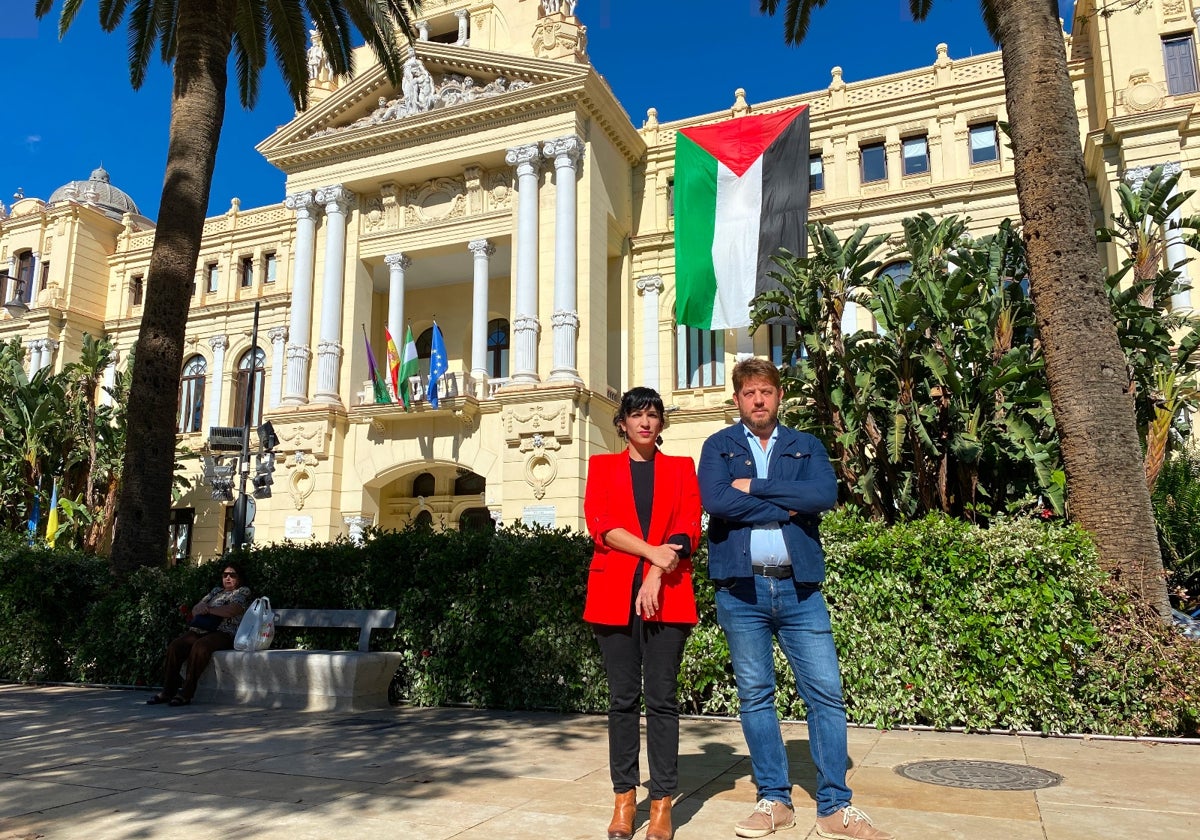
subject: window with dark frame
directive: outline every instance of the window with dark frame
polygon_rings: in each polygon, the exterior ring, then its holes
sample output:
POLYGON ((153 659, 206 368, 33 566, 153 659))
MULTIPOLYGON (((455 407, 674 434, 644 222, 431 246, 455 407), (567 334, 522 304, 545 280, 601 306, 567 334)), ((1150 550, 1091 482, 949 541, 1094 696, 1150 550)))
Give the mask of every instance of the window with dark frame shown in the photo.
POLYGON ((276 282, 277 272, 277 258, 275 252, 266 252, 263 257, 263 284, 272 284, 276 282))
POLYGON ((33 282, 34 260, 32 251, 25 251, 17 255, 17 266, 16 285, 14 289, 13 298, 28 304, 33 301, 33 282))
POLYGON ((195 355, 186 362, 181 379, 179 400, 180 412, 177 425, 177 433, 184 434, 202 430, 205 386, 207 373, 207 362, 201 355, 195 355))
POLYGON ((243 256, 240 261, 240 285, 244 288, 252 287, 254 283, 253 260, 252 256, 243 256))
POLYGON ((144 275, 136 275, 131 278, 130 287, 131 305, 136 306, 142 305, 144 292, 144 275))
POLYGON ((998 135, 996 122, 969 126, 969 139, 970 163, 973 165, 998 161, 999 155, 998 135))
POLYGON ((886 147, 883 142, 860 146, 862 183, 868 183, 886 180, 887 176, 886 147))
POLYGON ((213 293, 218 291, 219 281, 219 267, 217 263, 210 263, 205 266, 206 288, 206 293, 213 293))
POLYGON ((1183 95, 1197 92, 1200 88, 1198 84, 1197 69, 1194 41, 1190 33, 1162 37, 1163 52, 1168 91, 1169 95, 1183 95))
POLYGON ((193 508, 171 509, 169 526, 170 530, 169 545, 172 558, 176 563, 187 560, 190 556, 195 513, 193 508))
POLYGON ((0 270, 0 303, 6 302, 10 300, 9 293, 9 283, 10 277, 7 269, 0 270))
POLYGON ((902 171, 905 176, 928 173, 930 168, 927 137, 923 135, 902 139, 902 171))
POLYGON ((803 346, 795 349, 789 354, 785 355, 788 349, 795 346, 798 335, 795 324, 773 324, 768 324, 768 346, 770 362, 778 367, 787 364, 794 364, 806 356, 803 346))
POLYGON ((509 361, 510 339, 509 322, 505 319, 493 319, 488 322, 486 361, 486 368, 490 377, 497 378, 506 378, 509 374, 509 361))
POLYGON ((252 428, 260 425, 262 421, 266 355, 262 348, 255 348, 253 372, 251 368, 252 353, 248 350, 240 357, 237 368, 234 397, 234 409, 230 425, 241 426, 245 423, 246 399, 251 376, 253 375, 253 399, 250 423, 252 428))
POLYGON ((676 389, 683 389, 723 386, 725 382, 724 357, 724 330, 704 330, 677 324, 676 389))
POLYGON ((667 213, 668 217, 674 217, 674 177, 669 177, 667 183, 667 189, 666 193, 667 205, 667 213))
POLYGON ((49 260, 41 263, 39 287, 39 292, 47 289, 49 280, 50 264, 49 260))
POLYGON ((412 496, 415 498, 420 497, 425 498, 429 498, 435 495, 435 478, 431 473, 425 472, 420 474, 413 480, 412 491, 412 496))
POLYGON ((810 192, 823 191, 824 187, 823 158, 821 154, 818 153, 809 155, 809 188, 810 192))

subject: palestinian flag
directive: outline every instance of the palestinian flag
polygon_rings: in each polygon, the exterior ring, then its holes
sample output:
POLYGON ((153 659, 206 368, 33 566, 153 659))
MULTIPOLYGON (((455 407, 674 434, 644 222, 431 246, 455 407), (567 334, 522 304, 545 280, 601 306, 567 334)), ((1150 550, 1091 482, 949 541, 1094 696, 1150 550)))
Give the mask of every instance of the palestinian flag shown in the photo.
POLYGON ((676 322, 697 328, 715 330, 747 326, 751 323, 750 302, 760 292, 780 286, 767 275, 776 268, 771 258, 783 247, 797 256, 805 254, 808 201, 809 112, 807 104, 780 112, 734 118, 723 122, 681 130, 676 137, 674 189, 676 322))

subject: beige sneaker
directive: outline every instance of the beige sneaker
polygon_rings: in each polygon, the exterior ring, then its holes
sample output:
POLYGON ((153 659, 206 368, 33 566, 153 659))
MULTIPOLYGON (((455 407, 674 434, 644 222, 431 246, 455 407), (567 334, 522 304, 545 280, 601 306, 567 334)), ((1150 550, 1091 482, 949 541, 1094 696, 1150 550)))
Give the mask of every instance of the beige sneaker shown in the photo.
POLYGON ((874 827, 869 817, 862 811, 851 805, 847 805, 839 811, 825 817, 818 817, 816 821, 816 832, 820 837, 832 840, 895 840, 895 836, 874 827))
POLYGON ((755 838, 767 836, 777 831, 792 828, 795 824, 795 813, 793 808, 781 802, 763 799, 758 801, 752 814, 746 819, 735 824, 735 833, 738 837, 747 838, 755 838))

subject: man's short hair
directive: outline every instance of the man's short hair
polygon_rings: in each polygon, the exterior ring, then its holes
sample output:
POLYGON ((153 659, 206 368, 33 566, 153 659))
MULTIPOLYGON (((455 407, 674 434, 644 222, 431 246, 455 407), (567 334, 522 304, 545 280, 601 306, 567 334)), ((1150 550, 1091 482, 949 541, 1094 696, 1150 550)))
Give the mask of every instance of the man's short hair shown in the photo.
POLYGON ((777 389, 781 389, 781 378, 778 368, 768 360, 761 358, 753 357, 736 363, 732 371, 732 378, 734 391, 739 392, 746 381, 754 379, 764 379, 768 381, 777 389))

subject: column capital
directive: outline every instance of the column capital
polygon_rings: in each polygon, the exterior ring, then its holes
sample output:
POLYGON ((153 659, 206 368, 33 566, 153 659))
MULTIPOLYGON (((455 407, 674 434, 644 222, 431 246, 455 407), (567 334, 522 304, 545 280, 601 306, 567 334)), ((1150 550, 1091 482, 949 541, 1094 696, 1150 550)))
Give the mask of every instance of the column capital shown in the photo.
POLYGON ((566 326, 578 329, 580 322, 578 315, 575 311, 567 310, 557 310, 552 315, 552 325, 557 328, 566 326))
POLYGON ((475 239, 468 242, 468 248, 476 258, 485 258, 494 255, 496 248, 488 239, 475 239))
POLYGON ((57 339, 44 339, 44 349, 52 353, 60 347, 60 343, 57 339))
POLYGON ((272 344, 279 344, 287 340, 288 331, 286 326, 278 326, 270 329, 267 334, 272 344))
POLYGON ((665 287, 660 275, 647 275, 637 280, 635 284, 636 288, 639 293, 646 294, 650 293, 657 294, 662 292, 665 287))
POLYGON ((536 317, 531 315, 518 314, 515 318, 513 322, 514 331, 523 332, 531 332, 536 333, 540 332, 540 323, 536 317))
POLYGON ((229 347, 229 340, 227 335, 215 335, 210 338, 209 341, 210 346, 214 352, 222 352, 229 347))
POLYGON ((543 142, 543 153, 545 158, 554 160, 556 168, 570 167, 575 168, 576 163, 580 160, 584 147, 582 138, 576 135, 569 135, 543 142))
POLYGON ((327 214, 340 212, 344 213, 348 211, 353 201, 353 193, 341 184, 336 184, 318 189, 315 194, 316 201, 323 205, 327 214))
POLYGON ((312 352, 310 348, 303 345, 289 344, 286 349, 286 353, 289 363, 294 362, 306 362, 312 358, 312 352))
POLYGON ((384 259, 390 270, 393 269, 407 270, 412 264, 412 259, 403 253, 397 252, 398 253, 387 254, 384 259))
POLYGON ((507 164, 516 167, 518 175, 527 174, 533 174, 537 172, 540 159, 540 152, 538 144, 534 143, 513 148, 507 150, 505 158, 507 164))
POLYGON ((316 215, 320 208, 315 199, 313 191, 310 190, 297 193, 286 197, 284 203, 287 208, 296 212, 297 216, 301 218, 315 218, 316 215))

